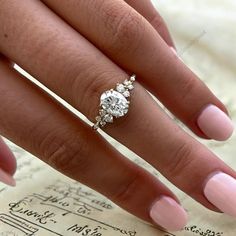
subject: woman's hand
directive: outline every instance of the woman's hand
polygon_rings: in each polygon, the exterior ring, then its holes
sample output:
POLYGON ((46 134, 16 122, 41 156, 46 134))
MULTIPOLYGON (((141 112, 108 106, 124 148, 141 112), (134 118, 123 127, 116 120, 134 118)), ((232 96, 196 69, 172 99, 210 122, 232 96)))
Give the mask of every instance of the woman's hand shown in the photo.
MULTIPOLYGON (((100 95, 105 91, 114 87, 117 83, 129 78, 128 74, 135 73, 138 77, 131 95, 130 109, 127 115, 104 127, 104 131, 125 145, 151 164, 173 183, 207 208, 236 216, 236 180, 236 173, 208 149, 186 133, 169 118, 146 91, 146 88, 161 101, 171 112, 200 137, 224 140, 230 137, 233 127, 224 106, 196 76, 191 70, 184 65, 170 48, 174 46, 163 21, 148 0, 117 0, 113 1, 105 0, 45 0, 41 1, 35 0, 0 0, 0 52, 8 59, 18 64, 38 80, 85 115, 89 120, 93 121, 98 112, 100 95)), ((5 59, 1 59, 0 66, 0 114, 0 133, 68 176, 93 188, 106 196, 123 208, 136 216, 170 230, 179 230, 186 224, 187 215, 174 194, 155 177, 123 156, 116 150, 98 133, 41 89, 13 69, 5 59)), ((14 171, 14 163, 1 156, 1 168, 11 176, 14 171)))

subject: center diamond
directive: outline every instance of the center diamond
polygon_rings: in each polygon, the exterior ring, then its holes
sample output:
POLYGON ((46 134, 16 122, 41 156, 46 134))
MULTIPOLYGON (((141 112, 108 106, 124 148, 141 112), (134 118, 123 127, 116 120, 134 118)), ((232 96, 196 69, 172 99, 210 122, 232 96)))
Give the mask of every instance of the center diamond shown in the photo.
POLYGON ((101 95, 100 102, 100 103, 103 109, 106 110, 107 113, 112 115, 116 117, 120 117, 125 115, 128 111, 129 103, 125 97, 120 93, 116 91, 112 90, 110 90, 105 92, 101 95))

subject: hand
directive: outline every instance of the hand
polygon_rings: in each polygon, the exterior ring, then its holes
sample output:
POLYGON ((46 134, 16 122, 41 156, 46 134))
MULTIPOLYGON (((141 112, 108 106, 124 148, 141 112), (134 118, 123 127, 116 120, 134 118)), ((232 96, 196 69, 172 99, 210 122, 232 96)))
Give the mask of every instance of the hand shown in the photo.
MULTIPOLYGON (((170 48, 174 46, 164 22, 148 0, 131 1, 79 0, 45 0, 41 1, 31 0, 18 1, 10 0, 0 0, 0 52, 8 59, 18 64, 38 80, 86 116, 91 122, 98 113, 100 94, 114 87, 117 83, 129 78, 128 74, 135 73, 137 77, 131 96, 130 108, 127 115, 115 120, 113 124, 107 124, 103 130, 150 163, 174 184, 204 206, 215 211, 221 211, 236 217, 235 201, 236 197, 236 173, 208 149, 178 127, 160 108, 145 89, 149 90, 154 95, 177 117, 199 137, 225 140, 230 137, 233 127, 224 106, 170 48)), ((170 230, 179 230, 186 224, 187 214, 174 194, 155 177, 123 156, 116 150, 97 132, 40 88, 14 70, 5 59, 1 59, 0 70, 1 85, 0 90, 0 129, 0 133, 66 175, 91 187, 103 194, 120 206, 136 216, 170 230)), ((12 162, 1 156, 1 168, 10 175, 15 171, 12 162)))

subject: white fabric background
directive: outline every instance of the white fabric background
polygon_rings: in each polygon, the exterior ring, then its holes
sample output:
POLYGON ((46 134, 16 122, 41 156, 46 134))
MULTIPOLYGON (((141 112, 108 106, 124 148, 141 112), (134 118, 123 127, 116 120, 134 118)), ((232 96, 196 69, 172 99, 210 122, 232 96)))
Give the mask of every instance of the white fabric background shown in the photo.
POLYGON ((235 27, 236 23, 236 1, 230 0, 223 1, 217 0, 208 0, 204 1, 190 0, 180 0, 176 1, 172 0, 153 0, 155 5, 167 22, 178 49, 180 56, 184 59, 185 63, 199 75, 221 99, 230 105, 231 113, 235 111, 235 105, 236 93, 234 93, 236 85, 235 73, 236 71, 236 52, 234 48, 235 45, 236 33, 235 27))

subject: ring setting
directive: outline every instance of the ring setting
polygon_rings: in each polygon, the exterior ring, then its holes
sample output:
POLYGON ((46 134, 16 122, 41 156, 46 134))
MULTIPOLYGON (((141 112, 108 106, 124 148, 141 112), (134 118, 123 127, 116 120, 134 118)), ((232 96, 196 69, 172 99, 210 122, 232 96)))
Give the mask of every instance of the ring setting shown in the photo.
POLYGON ((101 94, 100 101, 100 106, 99 113, 96 117, 96 122, 93 126, 93 129, 97 130, 99 128, 103 127, 108 123, 113 123, 114 119, 114 117, 117 118, 121 117, 127 114, 129 109, 130 103, 129 99, 131 94, 130 91, 134 89, 134 85, 133 84, 137 76, 133 75, 128 79, 126 79, 123 83, 119 83, 117 84, 115 89, 111 89, 106 91, 101 94))

